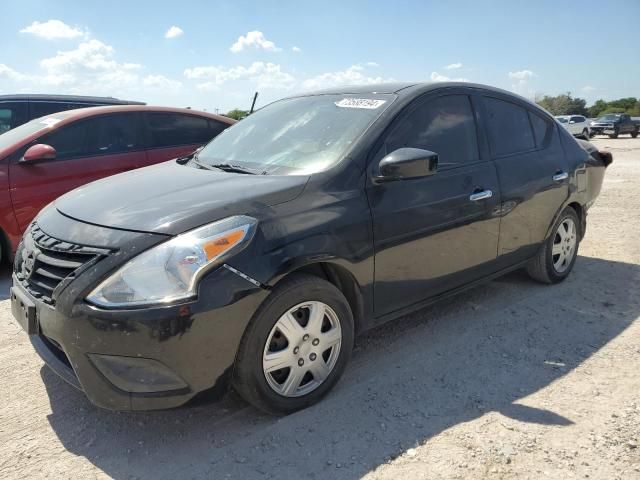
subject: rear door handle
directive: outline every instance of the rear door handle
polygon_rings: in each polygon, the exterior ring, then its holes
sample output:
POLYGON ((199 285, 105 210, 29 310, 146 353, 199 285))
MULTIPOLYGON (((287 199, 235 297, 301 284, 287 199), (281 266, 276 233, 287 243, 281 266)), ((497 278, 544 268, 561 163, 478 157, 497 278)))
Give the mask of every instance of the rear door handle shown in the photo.
POLYGON ((469 200, 472 201, 478 201, 490 198, 492 197, 493 193, 491 190, 482 190, 484 191, 474 192, 474 193, 470 195, 469 200))
POLYGON ((553 181, 558 182, 565 180, 568 178, 568 173, 566 172, 558 172, 552 177, 553 179, 553 181))

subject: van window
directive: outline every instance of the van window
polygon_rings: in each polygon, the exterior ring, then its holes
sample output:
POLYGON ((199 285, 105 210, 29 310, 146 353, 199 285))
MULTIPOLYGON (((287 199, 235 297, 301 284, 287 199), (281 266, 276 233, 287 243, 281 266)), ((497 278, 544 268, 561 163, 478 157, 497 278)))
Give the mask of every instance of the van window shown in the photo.
POLYGON ((26 114, 26 103, 22 102, 0 102, 0 134, 5 132, 25 123, 27 121, 26 114))
POLYGON ((530 121, 526 109, 510 102, 501 100, 491 97, 484 97, 484 102, 486 111, 488 131, 491 144, 492 151, 495 156, 503 156, 531 150, 535 148, 535 143, 530 121))
POLYGON ((214 137, 209 127, 209 123, 207 118, 200 117, 193 115, 188 115, 172 113, 146 113, 147 123, 150 135, 150 147, 153 148, 206 143, 214 137))
POLYGON ((465 95, 449 95, 426 100, 407 116, 401 119, 385 140, 381 150, 377 155, 378 159, 390 153, 397 149, 406 147, 417 148, 433 151, 439 155, 439 167, 445 168, 457 166, 479 160, 477 141, 476 126, 469 98, 465 95))
POLYGON ((30 102, 30 117, 33 119, 37 118, 54 113, 65 111, 69 108, 69 104, 62 102, 31 101, 30 102))

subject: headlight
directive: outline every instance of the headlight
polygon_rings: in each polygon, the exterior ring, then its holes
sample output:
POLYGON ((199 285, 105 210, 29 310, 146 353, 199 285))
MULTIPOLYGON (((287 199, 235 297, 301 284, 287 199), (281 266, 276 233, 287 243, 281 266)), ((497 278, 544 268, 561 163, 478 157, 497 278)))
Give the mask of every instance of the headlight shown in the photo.
POLYGON ((196 296, 197 280, 208 270, 242 249, 249 243, 255 231, 257 220, 247 216, 233 216, 204 226, 177 236, 135 257, 104 281, 88 295, 87 300, 96 305, 106 307, 124 307, 166 303, 196 296))

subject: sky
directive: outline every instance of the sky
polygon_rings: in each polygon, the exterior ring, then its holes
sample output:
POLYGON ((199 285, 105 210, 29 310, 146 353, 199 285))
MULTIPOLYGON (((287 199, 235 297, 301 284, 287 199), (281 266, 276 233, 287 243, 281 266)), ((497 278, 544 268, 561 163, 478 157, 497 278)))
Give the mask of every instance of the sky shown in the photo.
POLYGON ((429 81, 464 80, 500 87, 531 98, 568 92, 591 103, 600 98, 607 100, 640 95, 640 48, 639 39, 640 0, 526 1, 361 1, 357 0, 289 1, 212 0, 208 1, 112 0, 107 2, 46 0, 0 0, 0 30, 3 36, 0 51, 0 93, 34 93, 104 95, 162 105, 179 106, 225 112, 233 108, 249 109, 254 92, 259 92, 257 106, 298 92, 346 84, 378 83, 388 81, 429 81))

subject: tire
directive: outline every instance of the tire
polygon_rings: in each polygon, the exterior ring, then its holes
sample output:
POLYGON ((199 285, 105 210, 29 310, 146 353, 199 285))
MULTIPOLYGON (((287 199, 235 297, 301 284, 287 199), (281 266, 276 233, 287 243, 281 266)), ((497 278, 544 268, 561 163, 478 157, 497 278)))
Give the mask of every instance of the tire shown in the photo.
POLYGON ((553 284, 563 281, 571 272, 576 260, 581 234, 580 221, 576 212, 573 208, 567 207, 557 219, 552 229, 552 233, 545 241, 536 255, 527 266, 527 272, 534 279, 542 283, 553 284), (570 226, 571 222, 574 228, 572 232, 570 226))
POLYGON ((238 352, 233 379, 233 386, 239 395, 255 407, 267 413, 275 415, 288 414, 307 407, 317 402, 332 389, 342 374, 351 356, 354 338, 354 322, 351 309, 345 297, 333 284, 314 276, 306 274, 295 274, 278 284, 256 312, 246 330, 238 352), (311 312, 317 312, 315 325, 321 328, 313 328, 311 312), (285 367, 277 369, 281 364, 285 367))
POLYGON ((637 129, 636 131, 635 131, 630 134, 632 138, 636 138, 638 137, 638 133, 639 133, 637 129))
POLYGON ((583 129, 581 136, 582 134, 583 139, 588 140, 589 140, 590 137, 588 129, 583 129))
POLYGON ((617 131, 613 134, 608 134, 609 138, 614 139, 618 138, 619 133, 617 131))

